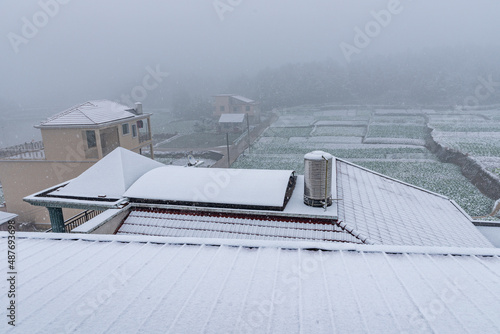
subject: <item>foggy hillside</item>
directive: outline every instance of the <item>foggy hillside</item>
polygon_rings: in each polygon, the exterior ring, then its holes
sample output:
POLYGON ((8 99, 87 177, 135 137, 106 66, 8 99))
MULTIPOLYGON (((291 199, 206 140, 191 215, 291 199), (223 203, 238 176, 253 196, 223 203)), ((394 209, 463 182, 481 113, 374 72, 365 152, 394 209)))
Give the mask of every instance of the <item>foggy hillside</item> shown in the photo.
POLYGON ((489 1, 372 1, 368 3, 337 1, 292 2, 283 0, 269 1, 220 0, 168 2, 158 0, 142 2, 112 0, 104 2, 93 0, 83 2, 62 0, 22 1, 7 0, 0 4, 3 13, 8 13, 0 23, 0 53, 2 57, 0 89, 0 146, 36 139, 38 134, 30 127, 46 117, 78 103, 93 99, 109 99, 128 104, 140 100, 149 109, 171 110, 179 117, 190 118, 209 113, 211 95, 221 93, 243 94, 261 102, 264 108, 321 103, 399 105, 411 106, 426 105, 477 105, 499 103, 498 83, 500 79, 497 14, 500 10, 500 3, 489 1), (485 81, 490 83, 478 100, 475 95, 475 89, 485 81))

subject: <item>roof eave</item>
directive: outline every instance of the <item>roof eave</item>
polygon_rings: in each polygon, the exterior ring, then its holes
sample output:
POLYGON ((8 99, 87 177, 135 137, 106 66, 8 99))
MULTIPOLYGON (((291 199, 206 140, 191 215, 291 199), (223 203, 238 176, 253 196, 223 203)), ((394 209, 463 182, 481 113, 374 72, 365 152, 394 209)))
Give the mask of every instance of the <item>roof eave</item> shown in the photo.
POLYGON ((123 123, 126 121, 135 120, 139 120, 147 118, 153 115, 152 113, 145 113, 140 115, 134 115, 130 117, 124 118, 118 120, 96 124, 79 125, 75 124, 71 125, 72 124, 64 125, 45 125, 43 124, 35 125, 34 128, 41 129, 66 129, 70 128, 77 129, 97 129, 104 128, 115 125, 123 123))

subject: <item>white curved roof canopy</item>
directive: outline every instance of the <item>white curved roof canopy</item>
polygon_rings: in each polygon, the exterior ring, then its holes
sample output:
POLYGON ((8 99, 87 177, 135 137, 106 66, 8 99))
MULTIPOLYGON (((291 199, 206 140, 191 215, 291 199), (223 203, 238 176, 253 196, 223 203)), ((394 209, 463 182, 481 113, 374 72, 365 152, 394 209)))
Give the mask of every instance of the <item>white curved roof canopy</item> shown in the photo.
POLYGON ((148 172, 140 178, 125 192, 124 197, 153 201, 201 203, 226 206, 278 207, 283 208, 289 181, 294 172, 290 170, 243 170, 239 169, 191 168, 172 166, 166 166, 154 169, 148 172))

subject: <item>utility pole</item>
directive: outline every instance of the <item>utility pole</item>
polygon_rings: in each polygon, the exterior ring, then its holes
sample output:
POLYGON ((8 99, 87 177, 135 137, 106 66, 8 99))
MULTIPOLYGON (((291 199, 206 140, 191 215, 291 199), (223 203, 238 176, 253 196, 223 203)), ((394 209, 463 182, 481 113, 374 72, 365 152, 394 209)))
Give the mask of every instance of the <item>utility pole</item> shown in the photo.
POLYGON ((248 140, 248 148, 249 152, 248 152, 250 155, 250 146, 251 142, 250 135, 249 118, 248 112, 246 115, 247 124, 248 140))
POLYGON ((230 162, 229 147, 229 139, 228 132, 226 132, 226 136, 227 148, 227 154, 228 164, 228 168, 230 168, 230 162))

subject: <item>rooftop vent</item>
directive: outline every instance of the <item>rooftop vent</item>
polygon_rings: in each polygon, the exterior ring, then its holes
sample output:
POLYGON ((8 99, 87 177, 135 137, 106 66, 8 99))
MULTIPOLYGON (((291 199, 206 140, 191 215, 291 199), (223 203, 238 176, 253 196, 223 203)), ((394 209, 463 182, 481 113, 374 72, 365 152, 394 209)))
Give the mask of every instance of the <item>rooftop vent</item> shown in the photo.
POLYGON ((331 154, 321 151, 314 151, 306 154, 304 157, 304 203, 309 206, 318 207, 326 207, 332 205, 332 179, 333 157, 331 154))
POLYGON ((142 103, 140 102, 136 102, 135 105, 135 112, 137 115, 141 115, 143 114, 142 103))

